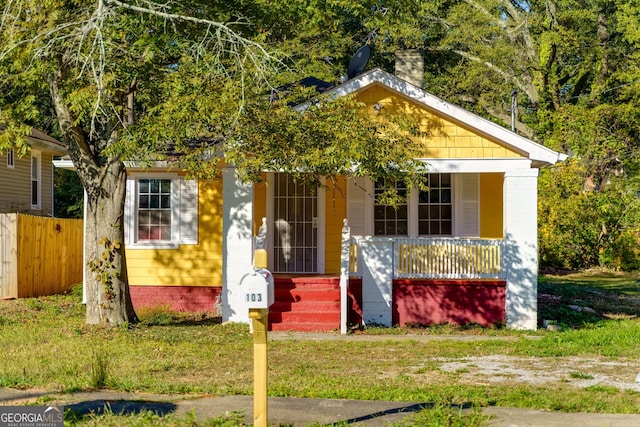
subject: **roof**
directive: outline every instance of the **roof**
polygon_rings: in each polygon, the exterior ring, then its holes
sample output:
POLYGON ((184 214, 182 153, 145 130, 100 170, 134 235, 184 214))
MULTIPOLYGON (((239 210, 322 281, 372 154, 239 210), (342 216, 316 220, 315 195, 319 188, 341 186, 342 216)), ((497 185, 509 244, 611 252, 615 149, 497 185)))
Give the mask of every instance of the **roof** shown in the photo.
MULTIPOLYGON (((316 92, 321 94, 326 92, 333 88, 333 84, 327 82, 312 76, 308 76, 298 81, 281 86, 273 89, 271 92, 269 100, 273 102, 279 99, 284 93, 285 97, 289 95, 294 87, 299 86, 305 88, 314 88, 316 92)), ((302 100, 298 100, 290 103, 290 106, 294 106, 298 103, 302 102, 302 100)))
MULTIPOLYGON (((470 112, 461 107, 448 102, 381 69, 376 68, 357 76, 325 92, 330 96, 339 97, 351 94, 362 90, 374 84, 380 84, 399 94, 408 98, 429 110, 451 121, 463 124, 478 133, 489 136, 497 142, 516 151, 523 153, 531 160, 534 167, 540 167, 554 164, 567 158, 567 154, 559 153, 507 129, 480 116, 470 112)), ((295 107, 300 110, 304 109, 310 104, 306 103, 295 107)))
MULTIPOLYGON (((32 147, 46 151, 50 152, 56 155, 62 155, 66 153, 66 148, 64 144, 56 139, 39 130, 35 128, 31 128, 31 133, 27 137, 32 147)), ((4 124, 0 123, 0 132, 4 132, 5 128, 4 124)))

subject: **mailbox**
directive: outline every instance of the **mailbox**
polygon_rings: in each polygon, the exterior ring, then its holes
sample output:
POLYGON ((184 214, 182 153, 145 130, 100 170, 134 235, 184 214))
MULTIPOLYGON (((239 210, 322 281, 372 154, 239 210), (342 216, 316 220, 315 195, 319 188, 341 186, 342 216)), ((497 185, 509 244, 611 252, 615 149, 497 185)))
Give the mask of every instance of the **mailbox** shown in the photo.
POLYGON ((265 269, 257 269, 246 274, 242 279, 240 283, 243 302, 250 309, 267 309, 274 301, 274 281, 271 272, 265 269))

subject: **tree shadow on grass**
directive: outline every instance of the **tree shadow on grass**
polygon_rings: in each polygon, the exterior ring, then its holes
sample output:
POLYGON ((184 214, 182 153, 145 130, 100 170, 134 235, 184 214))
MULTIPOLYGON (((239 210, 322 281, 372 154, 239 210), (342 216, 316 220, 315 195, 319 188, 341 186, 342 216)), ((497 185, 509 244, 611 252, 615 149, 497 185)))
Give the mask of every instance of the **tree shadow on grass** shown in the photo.
POLYGON ((332 424, 330 426, 338 426, 354 424, 367 423, 386 416, 395 415, 400 415, 404 417, 408 417, 426 410, 438 410, 447 412, 450 410, 459 413, 464 410, 470 410, 474 406, 470 403, 446 405, 430 403, 417 403, 409 405, 392 408, 361 416, 355 417, 332 424))
POLYGON ((363 423, 382 417, 389 415, 400 414, 409 415, 423 410, 432 408, 434 405, 430 403, 418 403, 412 405, 389 409, 370 414, 365 415, 348 419, 341 422, 341 424, 350 424, 363 423))
POLYGON ((165 416, 175 412, 177 406, 170 402, 149 401, 139 400, 115 400, 98 399, 94 400, 86 401, 65 405, 65 420, 72 420, 79 421, 87 417, 91 417, 109 414, 114 414, 123 416, 132 415, 136 415, 150 412, 159 416, 165 416))
POLYGON ((139 325, 146 326, 199 326, 218 325, 222 323, 222 317, 216 314, 208 312, 179 312, 170 310, 168 307, 162 306, 158 307, 147 307, 140 310, 139 316, 141 320, 139 325))

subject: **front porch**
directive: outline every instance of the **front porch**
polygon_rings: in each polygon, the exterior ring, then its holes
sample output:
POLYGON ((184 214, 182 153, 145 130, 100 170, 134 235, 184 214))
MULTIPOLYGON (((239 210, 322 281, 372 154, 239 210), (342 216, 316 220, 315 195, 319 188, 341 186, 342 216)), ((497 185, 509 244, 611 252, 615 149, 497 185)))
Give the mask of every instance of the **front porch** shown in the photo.
POLYGON ((338 275, 339 280, 326 294, 340 292, 330 301, 321 301, 317 304, 327 309, 322 312, 300 311, 304 306, 313 307, 313 297, 302 298, 297 284, 290 282, 281 291, 276 284, 276 300, 271 317, 272 329, 287 330, 339 330, 344 334, 353 323, 385 325, 449 323, 504 324, 515 329, 535 329, 537 325, 537 267, 535 186, 538 172, 534 169, 493 174, 487 179, 479 172, 469 172, 469 176, 452 176, 445 181, 443 173, 439 175, 440 183, 452 183, 452 188, 440 189, 440 200, 463 201, 456 207, 446 207, 446 218, 441 202, 436 205, 442 215, 427 221, 440 223, 440 234, 430 235, 423 234, 419 197, 412 196, 405 210, 408 215, 378 217, 369 183, 345 179, 346 192, 329 204, 327 190, 310 195, 293 193, 284 198, 270 194, 267 188, 255 188, 238 184, 230 169, 224 182, 225 194, 225 218, 235 218, 225 223, 223 246, 224 281, 223 308, 225 321, 247 321, 238 283, 250 267, 251 259, 243 255, 260 246, 267 255, 268 267, 277 279, 283 273, 306 279, 305 289, 320 286, 308 281, 308 276, 338 275), (499 198, 482 196, 473 203, 464 197, 470 184, 484 195, 500 184, 499 198), (328 303, 340 314, 327 319, 328 303), (259 233, 255 240, 245 237, 254 230, 259 233), (306 208, 299 198, 310 202, 311 209, 306 208), (273 209, 275 204, 282 205, 277 216, 273 209), (314 316, 320 324, 312 325, 314 316), (298 323, 304 318, 307 325, 298 323), (383 220, 384 228, 377 227, 383 220))
MULTIPOLYGON (((362 295, 356 301, 364 324, 374 324, 386 326, 416 324, 424 325, 443 323, 463 324, 474 323, 486 326, 506 323, 506 288, 507 278, 505 241, 501 239, 422 238, 351 236, 348 223, 345 219, 343 230, 341 284, 347 287, 347 295, 362 295), (362 288, 358 292, 358 282, 362 288)), ((347 306, 345 318, 353 318, 347 306)))
MULTIPOLYGON (((450 323, 459 325, 473 323, 485 326, 505 323, 506 274, 503 267, 504 241, 495 239, 417 238, 366 237, 355 236, 347 238, 343 248, 345 269, 348 273, 345 281, 342 275, 309 275, 275 274, 275 303, 270 307, 270 330, 324 331, 343 330, 360 325, 422 325, 450 323)), ((344 232, 349 234, 346 223, 344 232)))

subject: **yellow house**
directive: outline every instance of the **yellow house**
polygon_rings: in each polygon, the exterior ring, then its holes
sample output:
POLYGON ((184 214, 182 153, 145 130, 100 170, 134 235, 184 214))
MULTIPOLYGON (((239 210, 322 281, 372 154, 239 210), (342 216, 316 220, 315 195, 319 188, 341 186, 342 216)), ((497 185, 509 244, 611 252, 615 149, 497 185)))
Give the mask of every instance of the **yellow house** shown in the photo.
POLYGON ((337 180, 338 189, 329 186, 316 191, 296 183, 283 173, 265 172, 268 185, 247 185, 237 181, 233 167, 225 168, 220 181, 209 183, 188 180, 179 172, 129 169, 126 215, 126 240, 128 271, 134 305, 169 305, 178 310, 218 311, 225 321, 248 322, 248 310, 242 287, 243 280, 251 271, 257 234, 268 255, 268 268, 275 276, 275 302, 270 309, 271 329, 322 330, 340 329, 344 333, 352 323, 389 325, 452 323, 505 324, 512 328, 533 329, 537 328, 537 171, 566 157, 424 91, 420 80, 412 81, 411 73, 394 75, 375 68, 327 91, 333 97, 355 94, 374 117, 401 111, 416 115, 422 128, 423 161, 429 174, 429 191, 408 193, 406 204, 396 209, 376 204, 377 183, 365 178, 337 180))

